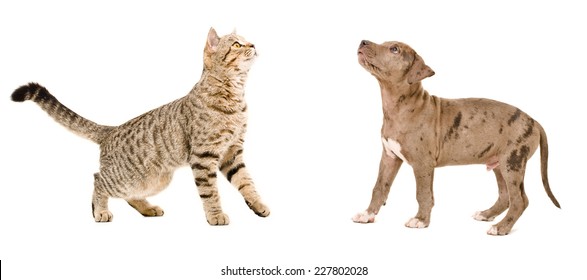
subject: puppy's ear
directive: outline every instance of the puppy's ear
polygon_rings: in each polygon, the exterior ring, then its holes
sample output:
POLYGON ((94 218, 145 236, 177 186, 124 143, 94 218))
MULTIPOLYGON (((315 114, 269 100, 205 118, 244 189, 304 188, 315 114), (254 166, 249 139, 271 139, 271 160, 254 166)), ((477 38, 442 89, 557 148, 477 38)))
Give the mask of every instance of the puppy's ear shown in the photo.
POLYGON ((434 75, 435 73, 430 67, 426 65, 421 57, 417 54, 415 54, 415 58, 413 63, 412 64, 412 65, 407 73, 407 79, 409 84, 412 84, 420 81, 426 78, 434 75))

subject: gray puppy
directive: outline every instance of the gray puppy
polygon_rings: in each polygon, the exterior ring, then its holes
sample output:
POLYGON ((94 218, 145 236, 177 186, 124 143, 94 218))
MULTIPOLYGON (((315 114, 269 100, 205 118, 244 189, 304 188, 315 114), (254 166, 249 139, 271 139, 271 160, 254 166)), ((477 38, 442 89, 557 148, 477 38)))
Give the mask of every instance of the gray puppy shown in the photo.
POLYGON ((380 44, 362 40, 358 50, 358 62, 378 80, 381 90, 384 120, 381 132, 383 147, 378 176, 373 192, 371 202, 367 210, 354 216, 353 221, 361 223, 371 223, 388 197, 391 185, 402 163, 411 164, 416 178, 418 213, 404 225, 411 228, 423 228, 429 226, 431 210, 434 204, 433 189, 434 168, 451 165, 484 164, 495 173, 500 196, 492 207, 484 211, 477 212, 474 216, 475 220, 490 221, 509 208, 505 217, 486 232, 491 235, 507 235, 528 205, 528 199, 524 190, 524 174, 527 161, 540 145, 542 181, 546 192, 554 205, 561 208, 550 189, 547 176, 548 145, 545 132, 540 124, 518 108, 493 100, 477 98, 455 99, 444 99, 431 95, 422 87, 421 80, 435 73, 412 48, 402 42, 387 42, 380 44))

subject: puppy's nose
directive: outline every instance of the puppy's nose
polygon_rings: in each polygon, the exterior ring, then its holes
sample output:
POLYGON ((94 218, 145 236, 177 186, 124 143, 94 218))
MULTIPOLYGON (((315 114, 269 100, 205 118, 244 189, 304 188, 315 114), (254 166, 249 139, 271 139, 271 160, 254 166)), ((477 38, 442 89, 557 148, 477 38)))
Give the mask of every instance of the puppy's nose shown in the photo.
POLYGON ((367 40, 362 40, 360 44, 359 48, 362 48, 363 47, 371 44, 371 42, 367 40))

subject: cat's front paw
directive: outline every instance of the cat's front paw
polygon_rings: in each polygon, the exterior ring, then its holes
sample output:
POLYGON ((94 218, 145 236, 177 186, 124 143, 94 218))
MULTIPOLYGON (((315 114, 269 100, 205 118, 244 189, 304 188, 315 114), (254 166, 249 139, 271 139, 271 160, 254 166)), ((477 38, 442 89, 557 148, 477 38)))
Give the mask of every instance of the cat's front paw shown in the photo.
POLYGON ((220 212, 222 213, 212 214, 208 214, 207 217, 207 222, 211 225, 228 225, 229 223, 229 218, 227 214, 220 212))
POLYGON ((113 218, 113 217, 112 213, 108 210, 102 210, 94 214, 95 222, 111 222, 113 218))
POLYGON ((259 200, 258 200, 255 202, 248 206, 254 213, 261 217, 265 217, 269 216, 270 212, 269 208, 265 205, 259 200))

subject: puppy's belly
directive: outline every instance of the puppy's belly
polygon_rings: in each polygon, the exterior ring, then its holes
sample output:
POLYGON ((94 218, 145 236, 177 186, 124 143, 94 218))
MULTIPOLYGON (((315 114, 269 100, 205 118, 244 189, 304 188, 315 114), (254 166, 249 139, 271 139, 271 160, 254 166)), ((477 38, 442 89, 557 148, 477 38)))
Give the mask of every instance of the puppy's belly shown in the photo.
POLYGON ((386 153, 389 156, 395 158, 399 158, 404 162, 408 164, 409 164, 405 157, 401 152, 401 147, 400 143, 390 138, 386 139, 382 137, 381 139, 386 153))

